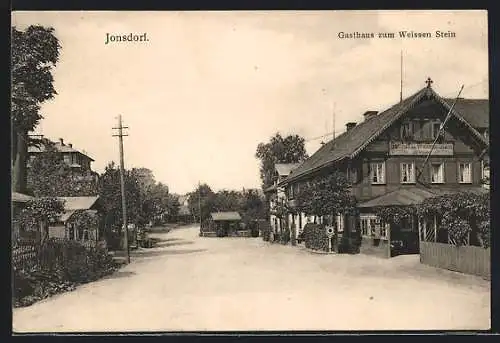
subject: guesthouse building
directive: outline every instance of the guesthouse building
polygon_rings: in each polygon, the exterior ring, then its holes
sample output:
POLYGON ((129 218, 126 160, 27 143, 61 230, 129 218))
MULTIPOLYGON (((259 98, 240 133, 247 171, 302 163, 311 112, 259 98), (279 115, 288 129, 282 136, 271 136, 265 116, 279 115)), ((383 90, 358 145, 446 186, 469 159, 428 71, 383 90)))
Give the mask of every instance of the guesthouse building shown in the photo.
MULTIPOLYGON (((375 213, 375 208, 383 206, 401 206, 418 203, 429 197, 461 191, 480 191, 489 148, 488 133, 489 110, 487 99, 457 99, 456 105, 452 106, 455 99, 442 98, 432 87, 432 81, 428 79, 424 88, 382 112, 366 110, 362 123, 346 123, 346 131, 326 144, 292 172, 277 186, 284 187, 289 207, 293 208, 297 202, 295 198, 303 184, 314 178, 326 175, 335 170, 344 173, 351 184, 351 193, 357 200, 359 214, 354 216, 341 215, 336 218, 329 218, 340 231, 346 230, 349 234, 361 236, 360 251, 387 257, 391 257, 391 240, 404 238, 406 246, 418 254, 418 226, 416 222, 409 222, 397 228, 381 222, 375 213), (448 113, 448 121, 443 125, 448 113)), ((291 215, 289 226, 299 228, 305 216, 301 213, 291 215)), ((320 223, 326 218, 320 218, 320 223)))

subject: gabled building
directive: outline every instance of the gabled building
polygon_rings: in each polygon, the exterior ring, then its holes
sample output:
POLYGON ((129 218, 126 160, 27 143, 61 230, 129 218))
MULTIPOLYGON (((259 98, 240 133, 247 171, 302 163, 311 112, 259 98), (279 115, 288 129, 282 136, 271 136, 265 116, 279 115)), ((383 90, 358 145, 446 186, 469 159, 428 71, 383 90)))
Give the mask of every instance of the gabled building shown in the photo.
MULTIPOLYGON (((443 131, 439 130, 454 100, 442 98, 433 90, 429 79, 426 86, 414 94, 382 112, 368 111, 364 113, 364 120, 360 123, 347 123, 345 132, 323 146, 277 186, 285 187, 290 207, 294 205, 294 198, 302 184, 316 177, 327 174, 335 170, 343 172, 351 183, 351 191, 358 201, 361 214, 357 218, 341 216, 337 218, 330 218, 340 231, 357 232, 362 236, 361 251, 390 256, 391 237, 397 237, 401 231, 407 231, 406 238, 418 244, 418 230, 415 223, 410 223, 404 228, 391 228, 381 223, 374 213, 375 206, 405 205, 419 202, 428 197, 461 190, 477 191, 481 187, 482 167, 488 155, 489 143, 487 136, 489 116, 488 100, 459 99, 443 131), (423 164, 431 150, 430 158, 423 164), (432 144, 437 137, 437 144, 432 144)), ((292 215, 290 224, 298 228, 297 222, 303 221, 303 214, 292 215)))
POLYGON ((283 183, 293 170, 294 170, 301 164, 297 163, 291 163, 287 164, 277 163, 275 167, 273 179, 274 181, 272 186, 264 190, 265 194, 267 194, 269 199, 270 219, 270 223, 273 233, 281 232, 285 226, 286 218, 280 218, 276 215, 275 210, 279 204, 284 204, 285 201, 287 201, 285 194, 285 188, 279 185, 283 183))
MULTIPOLYGON (((72 168, 76 170, 83 171, 92 171, 91 164, 94 160, 83 150, 78 150, 70 143, 66 144, 63 139, 64 138, 59 138, 58 142, 54 142, 54 146, 57 152, 59 152, 62 156, 64 161, 72 168)), ((36 155, 45 151, 44 145, 42 145, 38 147, 33 146, 29 147, 28 152, 30 160, 34 159, 36 155)))

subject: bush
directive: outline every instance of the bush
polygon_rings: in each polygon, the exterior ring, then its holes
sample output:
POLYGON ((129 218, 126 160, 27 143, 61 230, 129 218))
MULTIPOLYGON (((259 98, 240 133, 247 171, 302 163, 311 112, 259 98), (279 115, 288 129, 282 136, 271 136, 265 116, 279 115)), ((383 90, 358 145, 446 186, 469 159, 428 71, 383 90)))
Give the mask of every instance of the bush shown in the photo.
POLYGON ((328 251, 329 246, 328 243, 328 238, 325 231, 324 227, 318 224, 310 223, 305 225, 303 230, 303 234, 305 245, 305 247, 310 249, 324 251, 328 251))
POLYGON ((55 239, 52 238, 47 240, 40 249, 37 256, 39 262, 32 268, 13 268, 13 296, 15 305, 21 306, 28 305, 36 301, 57 293, 73 289, 78 284, 89 282, 97 279, 114 271, 117 266, 104 248, 96 248, 88 249, 76 241, 55 239))

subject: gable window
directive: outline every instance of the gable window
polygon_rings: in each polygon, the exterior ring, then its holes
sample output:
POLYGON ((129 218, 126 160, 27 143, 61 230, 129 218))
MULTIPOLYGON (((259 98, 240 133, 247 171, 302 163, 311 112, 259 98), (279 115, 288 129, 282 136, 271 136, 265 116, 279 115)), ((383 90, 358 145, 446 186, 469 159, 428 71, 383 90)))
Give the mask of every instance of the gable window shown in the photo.
POLYGON ((471 163, 469 162, 465 162, 467 163, 459 163, 459 183, 470 183, 472 182, 471 171, 471 163))
POLYGON ((407 122, 403 122, 401 126, 401 138, 402 140, 406 140, 413 139, 414 133, 414 131, 413 122, 409 121, 405 121, 407 122))
POLYGON ((377 162, 376 163, 372 163, 370 164, 371 176, 370 174, 372 184, 384 184, 385 182, 385 162, 377 162))
POLYGON ((441 122, 436 120, 431 122, 431 137, 432 139, 436 139, 440 134, 441 124, 441 122))
POLYGON ((442 163, 432 163, 431 166, 431 183, 444 183, 444 164, 442 163))
POLYGON ((415 174, 414 163, 401 163, 401 183, 415 183, 415 174))

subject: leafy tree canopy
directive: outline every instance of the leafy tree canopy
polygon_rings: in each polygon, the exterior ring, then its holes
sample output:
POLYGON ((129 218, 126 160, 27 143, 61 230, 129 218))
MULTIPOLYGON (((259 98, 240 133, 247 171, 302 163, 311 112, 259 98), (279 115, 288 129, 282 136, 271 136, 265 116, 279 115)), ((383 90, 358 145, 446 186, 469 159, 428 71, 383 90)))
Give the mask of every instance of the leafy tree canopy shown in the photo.
POLYGON ((53 98, 56 93, 53 83, 52 69, 58 61, 60 45, 53 28, 47 28, 37 25, 33 25, 22 31, 12 27, 11 54, 12 77, 11 98, 12 142, 11 149, 11 160, 13 169, 12 186, 15 191, 25 192, 27 184, 27 173, 26 168, 28 152, 28 147, 31 143, 28 135, 38 124, 43 117, 40 111, 40 107, 43 102, 53 98))
POLYGON ((265 189, 272 185, 275 179, 275 164, 280 163, 298 163, 303 161, 308 158, 305 148, 305 139, 297 135, 290 135, 283 137, 280 133, 276 133, 270 140, 268 143, 260 143, 257 147, 256 154, 255 156, 261 161, 260 174, 263 189, 265 189))

